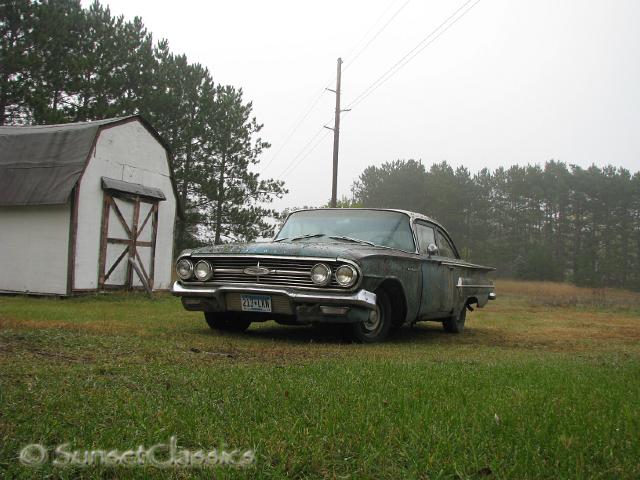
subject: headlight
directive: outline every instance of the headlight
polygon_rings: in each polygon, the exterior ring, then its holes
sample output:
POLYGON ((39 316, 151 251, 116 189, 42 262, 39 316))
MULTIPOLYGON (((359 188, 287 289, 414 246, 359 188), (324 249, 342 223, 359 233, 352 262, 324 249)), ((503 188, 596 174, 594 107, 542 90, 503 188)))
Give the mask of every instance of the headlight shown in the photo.
POLYGON ((311 270, 311 279, 314 284, 322 286, 325 286, 329 284, 331 279, 331 271, 327 265, 320 263, 314 266, 311 270))
POLYGON ((182 258, 178 261, 176 265, 176 271, 179 277, 183 280, 187 280, 192 277, 193 271, 193 266, 190 260, 182 258))
POLYGON ((202 260, 197 262, 194 269, 194 273, 196 277, 199 281, 205 281, 209 279, 213 275, 213 270, 211 266, 207 261, 202 260))
POLYGON ((336 271, 335 276, 336 280, 339 285, 344 287, 348 287, 352 286, 355 282, 357 278, 357 272, 352 266, 348 265, 341 265, 336 271))

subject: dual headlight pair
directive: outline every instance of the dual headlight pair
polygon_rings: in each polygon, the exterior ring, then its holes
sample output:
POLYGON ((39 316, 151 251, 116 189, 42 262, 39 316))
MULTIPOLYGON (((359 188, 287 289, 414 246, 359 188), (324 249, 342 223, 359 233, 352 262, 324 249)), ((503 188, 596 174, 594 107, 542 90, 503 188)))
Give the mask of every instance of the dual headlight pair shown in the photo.
MULTIPOLYGON (((343 287, 349 287, 355 284, 357 277, 357 273, 354 267, 350 265, 342 265, 336 269, 335 276, 336 282, 343 287)), ((322 286, 328 286, 331 282, 331 269, 326 264, 320 263, 313 266, 310 273, 312 282, 317 285, 322 286)))
MULTIPOLYGON (((196 279, 203 282, 209 280, 213 275, 213 268, 210 263, 204 260, 200 260, 194 265, 190 260, 183 258, 177 262, 176 269, 178 276, 183 280, 188 280, 195 276, 196 279)), ((311 268, 310 276, 313 283, 319 286, 326 286, 330 284, 332 274, 331 270, 326 264, 318 263, 311 268)), ((335 278, 337 283, 343 287, 349 287, 354 285, 357 280, 357 271, 350 265, 342 265, 335 271, 335 278)))
POLYGON ((178 276, 183 280, 187 280, 195 276, 198 281, 207 281, 213 276, 213 268, 209 262, 202 260, 198 261, 194 266, 190 260, 186 259, 182 259, 177 262, 176 269, 178 276))

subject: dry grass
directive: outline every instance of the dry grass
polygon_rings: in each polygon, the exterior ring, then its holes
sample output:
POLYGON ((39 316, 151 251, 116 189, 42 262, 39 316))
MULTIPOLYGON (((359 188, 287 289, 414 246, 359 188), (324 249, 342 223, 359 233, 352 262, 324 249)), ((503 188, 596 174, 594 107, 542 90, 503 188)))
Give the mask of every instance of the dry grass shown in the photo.
POLYGON ((637 308, 640 304, 640 292, 634 292, 620 289, 579 287, 568 283, 529 281, 501 280, 496 281, 496 288, 499 295, 525 297, 533 304, 552 306, 578 306, 608 308, 637 308))
MULTIPOLYGON (((417 359, 455 350, 455 356, 470 357, 488 355, 486 347, 502 349, 517 355, 538 352, 574 353, 622 351, 640 353, 640 293, 613 289, 593 289, 558 283, 498 280, 496 284, 497 300, 467 316, 467 330, 460 336, 444 334, 439 323, 428 322, 399 331, 384 344, 373 346, 351 345, 333 330, 280 326, 271 322, 253 325, 245 335, 220 335, 210 331, 199 313, 186 312, 175 297, 160 295, 151 301, 142 295, 112 295, 63 300, 20 297, 0 297, 0 331, 44 331, 109 339, 121 347, 130 342, 138 345, 120 349, 120 354, 130 358, 147 356, 162 344, 161 352, 166 361, 192 359, 240 363, 296 363, 328 358, 367 358, 371 357, 417 359), (192 348, 203 353, 193 353, 192 348)), ((54 342, 48 346, 55 350, 59 346, 54 342)))
MULTIPOLYGON (((496 355, 523 357, 551 354, 599 356, 614 352, 640 356, 640 310, 636 307, 640 294, 621 290, 595 290, 565 284, 500 280, 497 284, 498 300, 468 315, 466 332, 461 336, 445 334, 438 323, 426 322, 399 331, 385 343, 373 346, 350 344, 334 330, 282 326, 271 323, 253 325, 245 335, 220 335, 210 331, 199 313, 186 312, 175 297, 159 295, 152 301, 141 295, 113 295, 64 300, 11 297, 0 298, 0 331, 39 332, 36 338, 43 338, 51 332, 62 337, 78 338, 79 345, 91 339, 103 339, 91 355, 111 357, 116 350, 119 357, 133 363, 144 362, 148 355, 165 364, 192 362, 196 364, 298 364, 338 358, 345 359, 416 360, 450 358, 488 361, 496 355)), ((57 356, 60 343, 56 341, 33 345, 10 337, 1 340, 7 348, 0 347, 0 360, 11 353, 31 358, 48 355, 53 362, 64 363, 69 358, 82 360, 88 355, 81 346, 57 356)))

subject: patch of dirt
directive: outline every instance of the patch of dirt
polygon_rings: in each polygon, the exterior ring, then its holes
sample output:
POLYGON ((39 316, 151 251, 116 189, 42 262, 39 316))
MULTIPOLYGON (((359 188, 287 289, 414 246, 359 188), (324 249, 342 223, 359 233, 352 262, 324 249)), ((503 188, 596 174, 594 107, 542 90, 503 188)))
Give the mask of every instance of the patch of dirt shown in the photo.
POLYGON ((91 322, 77 322, 62 320, 42 320, 18 319, 11 317, 0 317, 0 329, 57 329, 75 331, 86 331, 95 333, 114 334, 122 334, 124 333, 145 336, 152 335, 147 329, 137 327, 133 325, 125 325, 120 322, 101 321, 91 322))
POLYGON ((309 361, 335 358, 347 355, 354 350, 350 342, 337 332, 329 332, 306 326, 286 326, 266 324, 252 327, 246 332, 240 334, 227 332, 216 332, 206 329, 189 329, 189 338, 182 340, 193 342, 180 348, 187 353, 192 361, 224 361, 281 365, 295 363, 305 363, 309 361))
POLYGON ((64 363, 90 363, 94 361, 94 358, 88 355, 73 355, 66 352, 65 353, 51 349, 36 346, 25 337, 20 335, 15 335, 11 337, 3 336, 0 345, 0 352, 12 356, 33 356, 47 359, 53 361, 58 361, 64 363))

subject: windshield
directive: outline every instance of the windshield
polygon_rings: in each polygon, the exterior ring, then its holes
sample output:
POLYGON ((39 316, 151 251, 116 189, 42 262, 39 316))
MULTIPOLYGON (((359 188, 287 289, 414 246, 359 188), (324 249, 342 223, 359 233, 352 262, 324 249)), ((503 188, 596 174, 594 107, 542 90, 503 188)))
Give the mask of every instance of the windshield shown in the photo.
POLYGON ((349 242, 358 241, 413 252, 415 248, 409 217, 403 213, 385 211, 348 209, 326 210, 316 210, 296 212, 292 214, 274 240, 279 241, 289 240, 302 241, 332 242, 341 241, 349 242))

